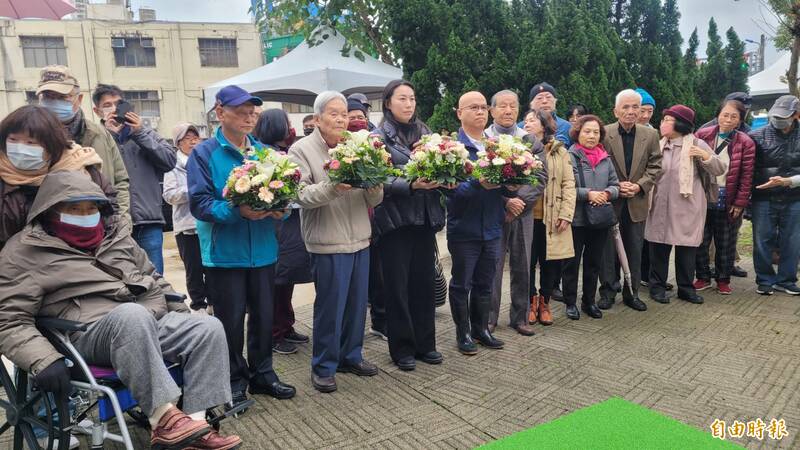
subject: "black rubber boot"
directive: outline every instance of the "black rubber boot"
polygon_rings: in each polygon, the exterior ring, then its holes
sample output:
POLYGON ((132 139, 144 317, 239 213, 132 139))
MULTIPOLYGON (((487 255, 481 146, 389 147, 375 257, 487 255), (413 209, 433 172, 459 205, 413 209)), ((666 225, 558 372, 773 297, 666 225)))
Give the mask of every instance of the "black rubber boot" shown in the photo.
POLYGON ((491 296, 475 296, 471 298, 472 320, 472 338, 484 346, 491 349, 503 349, 504 342, 494 337, 488 329, 489 318, 491 313, 491 296))
POLYGON ((459 352, 465 355, 473 355, 477 354, 477 347, 470 334, 469 305, 462 303, 454 302, 451 297, 450 301, 451 311, 456 328, 456 341, 459 352))

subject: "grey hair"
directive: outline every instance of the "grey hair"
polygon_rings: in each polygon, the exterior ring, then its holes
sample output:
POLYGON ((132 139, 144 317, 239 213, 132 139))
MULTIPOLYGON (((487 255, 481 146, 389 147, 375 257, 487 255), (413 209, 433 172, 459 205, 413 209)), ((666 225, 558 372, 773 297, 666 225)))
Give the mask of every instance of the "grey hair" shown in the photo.
POLYGON ((619 92, 616 96, 615 103, 615 107, 618 106, 625 97, 633 97, 637 98, 641 106, 642 98, 641 94, 632 89, 626 89, 619 92))
POLYGON ((343 94, 339 92, 335 91, 324 91, 317 95, 313 105, 314 115, 321 116, 326 106, 332 101, 337 99, 342 101, 347 106, 347 101, 343 94))
POLYGON ((491 98, 490 103, 491 107, 496 107, 496 102, 498 97, 505 95, 512 95, 516 98, 517 102, 518 105, 519 103, 519 97, 517 93, 511 90, 505 89, 507 90, 502 90, 494 94, 491 98))

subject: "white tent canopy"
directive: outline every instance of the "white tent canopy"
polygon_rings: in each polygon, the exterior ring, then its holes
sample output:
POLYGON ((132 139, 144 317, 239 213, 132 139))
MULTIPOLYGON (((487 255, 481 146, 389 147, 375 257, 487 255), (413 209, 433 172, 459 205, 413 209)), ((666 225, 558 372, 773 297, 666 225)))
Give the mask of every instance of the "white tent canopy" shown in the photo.
POLYGON ((791 53, 788 52, 781 55, 778 60, 762 71, 753 75, 748 78, 748 84, 751 96, 755 98, 759 97, 776 96, 785 94, 789 94, 788 84, 781 80, 785 78, 791 59, 791 53))
POLYGON ((309 47, 305 41, 286 55, 271 63, 231 78, 220 81, 204 89, 204 101, 207 112, 214 106, 216 92, 228 85, 237 85, 263 100, 311 105, 318 93, 328 90, 338 91, 346 94, 360 92, 365 94, 370 98, 379 98, 385 85, 391 80, 402 78, 402 70, 377 60, 366 54, 364 62, 353 56, 353 48, 349 57, 342 56, 341 51, 346 39, 339 33, 335 34, 331 32, 330 36, 314 47, 309 47))

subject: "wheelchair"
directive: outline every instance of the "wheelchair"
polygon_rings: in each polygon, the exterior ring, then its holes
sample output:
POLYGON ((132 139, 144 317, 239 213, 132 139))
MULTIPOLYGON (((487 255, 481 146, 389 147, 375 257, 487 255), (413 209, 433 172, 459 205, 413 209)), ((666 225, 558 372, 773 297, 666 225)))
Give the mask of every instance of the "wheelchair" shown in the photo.
MULTIPOLYGON (((89 365, 81 356, 69 340, 69 333, 87 331, 88 325, 78 322, 55 318, 36 318, 36 327, 66 359, 71 372, 72 394, 59 396, 36 389, 30 374, 18 368, 12 376, 0 363, 0 381, 5 391, 6 399, 0 398, 0 406, 5 412, 5 422, 0 427, 0 436, 13 429, 13 450, 68 450, 71 434, 86 436, 91 449, 102 449, 106 440, 122 444, 126 450, 134 450, 127 424, 125 413, 139 426, 150 429, 149 422, 128 389, 121 382, 112 368, 89 365), (119 432, 110 431, 108 426, 116 422, 119 432)), ((253 399, 228 407, 218 407, 207 411, 206 419, 214 429, 219 430, 220 422, 228 417, 237 416, 255 404, 253 399)), ((170 373, 178 386, 182 386, 182 372, 179 365, 165 362, 170 373)), ((168 301, 177 302, 186 298, 182 294, 165 294, 168 301)), ((183 447, 167 447, 163 450, 177 450, 183 447)))

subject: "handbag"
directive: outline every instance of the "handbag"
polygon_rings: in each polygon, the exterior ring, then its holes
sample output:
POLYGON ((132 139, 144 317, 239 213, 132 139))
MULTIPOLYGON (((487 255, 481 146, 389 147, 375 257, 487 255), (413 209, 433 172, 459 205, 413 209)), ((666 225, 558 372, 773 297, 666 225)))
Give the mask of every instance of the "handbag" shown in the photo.
MULTIPOLYGON (((613 226, 616 222, 616 218, 612 204, 610 202, 603 205, 597 206, 593 205, 587 201, 583 204, 587 221, 587 227, 593 229, 604 229, 613 226)), ((581 187, 586 187, 585 178, 583 172, 583 165, 580 157, 576 155, 579 177, 581 183, 581 187)))

